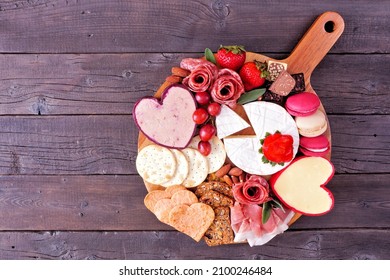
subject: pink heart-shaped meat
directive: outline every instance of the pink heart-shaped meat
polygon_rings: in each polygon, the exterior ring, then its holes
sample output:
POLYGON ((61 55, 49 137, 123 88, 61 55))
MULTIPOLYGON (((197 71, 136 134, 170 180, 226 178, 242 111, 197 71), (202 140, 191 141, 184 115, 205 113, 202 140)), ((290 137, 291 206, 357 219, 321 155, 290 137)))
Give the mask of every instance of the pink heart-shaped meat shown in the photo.
POLYGON ((185 148, 191 140, 194 134, 196 126, 192 119, 192 115, 196 108, 196 103, 192 93, 186 87, 179 85, 174 85, 166 89, 159 100, 153 97, 147 97, 143 98, 136 103, 133 110, 133 117, 137 126, 147 138, 159 145, 171 148, 185 148))

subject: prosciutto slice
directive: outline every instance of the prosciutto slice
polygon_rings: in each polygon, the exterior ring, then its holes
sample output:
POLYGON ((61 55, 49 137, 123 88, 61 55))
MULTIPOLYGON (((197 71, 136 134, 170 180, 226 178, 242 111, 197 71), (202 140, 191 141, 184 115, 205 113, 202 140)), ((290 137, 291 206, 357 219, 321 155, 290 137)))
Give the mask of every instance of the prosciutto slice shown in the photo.
POLYGON ((231 220, 232 228, 235 234, 234 242, 248 242, 250 246, 257 246, 265 244, 277 235, 284 232, 288 227, 287 223, 291 220, 295 213, 291 210, 287 210, 284 212, 280 209, 276 209, 272 208, 270 217, 264 225, 261 221, 262 217, 262 207, 254 204, 241 204, 237 202, 231 208, 231 220))

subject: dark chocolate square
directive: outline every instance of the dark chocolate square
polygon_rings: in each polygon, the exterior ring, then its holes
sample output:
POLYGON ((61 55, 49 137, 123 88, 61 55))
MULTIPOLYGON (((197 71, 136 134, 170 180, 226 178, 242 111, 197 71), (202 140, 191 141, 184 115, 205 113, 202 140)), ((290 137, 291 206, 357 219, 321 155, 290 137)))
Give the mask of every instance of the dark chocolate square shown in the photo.
POLYGON ((270 102, 275 103, 281 106, 284 106, 285 101, 285 97, 274 93, 267 89, 265 93, 263 95, 261 100, 270 102))
POLYGON ((295 93, 304 92, 305 90, 305 85, 304 74, 302 73, 299 73, 295 74, 291 74, 291 76, 295 79, 296 83, 294 88, 292 89, 291 93, 295 93))

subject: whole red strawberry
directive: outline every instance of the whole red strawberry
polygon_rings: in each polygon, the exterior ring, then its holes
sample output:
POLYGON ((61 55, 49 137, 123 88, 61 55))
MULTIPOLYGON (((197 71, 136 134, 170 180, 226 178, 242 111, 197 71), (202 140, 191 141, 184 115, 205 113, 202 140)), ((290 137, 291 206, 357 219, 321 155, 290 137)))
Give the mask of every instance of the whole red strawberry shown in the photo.
POLYGON ((266 71, 267 67, 265 63, 262 63, 258 61, 253 61, 255 62, 246 62, 241 68, 239 72, 239 74, 241 78, 244 85, 245 91, 249 91, 253 89, 257 88, 263 85, 265 82, 268 72, 266 71))
POLYGON ((223 68, 227 68, 232 70, 237 71, 241 68, 245 61, 246 57, 246 52, 243 46, 221 46, 217 52, 216 55, 216 60, 219 65, 223 68))

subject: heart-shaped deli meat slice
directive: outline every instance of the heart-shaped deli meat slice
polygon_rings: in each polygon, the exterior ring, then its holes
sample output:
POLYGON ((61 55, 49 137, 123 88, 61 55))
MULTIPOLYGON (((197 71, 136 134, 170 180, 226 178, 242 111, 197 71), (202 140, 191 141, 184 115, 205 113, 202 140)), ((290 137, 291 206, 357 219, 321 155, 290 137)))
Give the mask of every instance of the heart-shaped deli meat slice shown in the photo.
POLYGON ((274 192, 281 201, 295 212, 298 212, 304 215, 309 215, 313 216, 325 214, 333 208, 334 202, 333 196, 329 189, 327 189, 325 185, 334 175, 334 167, 331 162, 326 159, 319 157, 300 157, 295 160, 286 168, 273 175, 269 181, 274 192))
POLYGON ((185 148, 189 143, 193 137, 196 126, 192 119, 192 115, 196 108, 196 103, 192 93, 188 89, 181 85, 176 84, 168 87, 162 95, 160 100, 153 97, 146 97, 139 100, 135 105, 133 109, 133 117, 135 122, 138 127, 148 139, 162 146, 173 148, 185 148))

